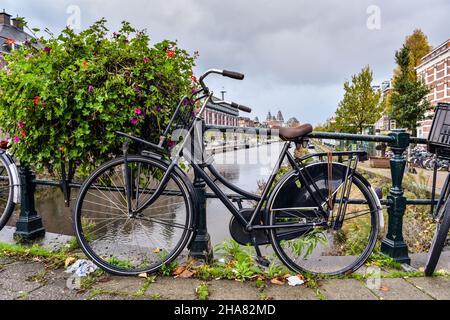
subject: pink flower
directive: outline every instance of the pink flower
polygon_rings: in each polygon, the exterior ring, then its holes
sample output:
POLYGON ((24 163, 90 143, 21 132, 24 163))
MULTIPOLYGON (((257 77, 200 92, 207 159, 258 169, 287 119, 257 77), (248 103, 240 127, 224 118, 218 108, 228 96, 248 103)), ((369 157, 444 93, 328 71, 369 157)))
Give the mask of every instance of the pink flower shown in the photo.
POLYGON ((42 50, 46 53, 49 54, 50 53, 52 49, 48 47, 46 47, 42 50))
POLYGON ((139 121, 139 119, 135 117, 134 116, 131 120, 132 125, 136 125, 139 121))
POLYGON ((89 84, 88 91, 90 93, 92 93, 94 90, 95 89, 94 86, 90 85, 89 84))
POLYGON ((135 114, 138 115, 142 115, 142 110, 138 108, 135 108, 134 111, 135 114))
POLYGON ((24 126, 22 121, 19 121, 19 128, 22 129, 23 129, 23 125, 24 126))
POLYGON ((147 57, 144 57, 143 59, 144 63, 149 63, 150 61, 151 60, 147 57))
POLYGON ((16 144, 20 142, 20 138, 17 136, 16 135, 13 139, 14 143, 16 143, 16 144))
POLYGON ((155 108, 156 113, 157 112, 160 112, 161 111, 161 107, 157 105, 155 108))

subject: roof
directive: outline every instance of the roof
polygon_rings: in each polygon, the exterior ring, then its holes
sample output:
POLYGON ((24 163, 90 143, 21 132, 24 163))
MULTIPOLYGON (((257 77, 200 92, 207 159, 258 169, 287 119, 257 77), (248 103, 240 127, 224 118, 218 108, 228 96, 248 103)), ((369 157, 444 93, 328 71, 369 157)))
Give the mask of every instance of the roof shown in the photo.
MULTIPOLYGON (((207 107, 207 109, 220 112, 227 114, 231 116, 235 116, 235 117, 239 116, 239 112, 237 109, 225 104, 216 104, 208 103, 206 107, 207 107)), ((212 97, 213 101, 219 101, 219 99, 215 97, 212 97)))
POLYGON ((430 61, 431 61, 442 54, 443 52, 447 51, 450 47, 450 39, 447 40, 435 48, 429 53, 423 57, 420 65, 415 68, 418 69, 425 65, 430 61))
POLYGON ((24 42, 33 38, 32 36, 25 32, 18 29, 13 26, 2 24, 0 26, 0 52, 4 51, 3 49, 4 42, 5 44, 6 39, 14 39, 17 44, 23 43, 24 42))

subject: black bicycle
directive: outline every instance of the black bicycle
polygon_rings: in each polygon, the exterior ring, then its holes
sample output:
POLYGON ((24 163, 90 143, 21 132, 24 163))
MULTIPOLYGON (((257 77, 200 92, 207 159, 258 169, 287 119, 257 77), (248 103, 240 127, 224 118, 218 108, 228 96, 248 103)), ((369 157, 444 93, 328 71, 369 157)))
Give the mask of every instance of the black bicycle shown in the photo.
MULTIPOLYGON (((447 242, 450 226, 450 173, 444 183, 436 208, 432 207, 432 215, 436 222, 436 231, 434 235, 425 268, 425 276, 432 276, 439 260, 441 253, 447 242)), ((450 103, 439 103, 436 107, 430 132, 428 139, 428 151, 434 154, 437 160, 450 160, 450 103)), ((438 166, 436 162, 434 167, 432 200, 434 197, 436 186, 436 181, 438 166)))
POLYGON ((450 173, 447 177, 443 187, 441 193, 433 218, 435 219, 436 223, 436 231, 433 238, 428 257, 425 269, 425 276, 432 276, 438 263, 441 253, 446 244, 448 240, 448 235, 450 228, 450 200, 449 196, 450 192, 450 173))
POLYGON ((248 192, 232 184, 214 167, 212 158, 205 154, 202 139, 196 138, 195 132, 202 132, 203 115, 207 104, 225 104, 245 112, 252 112, 247 107, 213 98, 213 93, 203 82, 209 74, 217 74, 242 81, 244 75, 234 72, 213 69, 206 72, 199 80, 201 88, 190 96, 182 99, 176 109, 169 124, 157 145, 139 138, 118 132, 125 140, 124 155, 102 165, 84 182, 79 193, 74 211, 74 222, 76 236, 84 253, 100 267, 111 273, 121 275, 132 275, 155 272, 165 264, 172 262, 195 238, 199 205, 195 191, 189 175, 179 165, 179 161, 187 161, 197 176, 201 177, 216 196, 232 214, 229 227, 231 235, 239 244, 255 246, 258 263, 267 264, 267 260, 261 254, 260 246, 271 245, 277 256, 293 271, 334 275, 350 273, 358 269, 370 255, 376 243, 382 213, 378 198, 368 181, 356 171, 358 161, 366 159, 368 155, 362 151, 311 154, 297 159, 291 151, 293 145, 301 146, 313 130, 310 124, 294 128, 279 128, 279 136, 285 142, 274 169, 260 195, 248 192), (128 141, 137 142, 144 151, 134 155, 128 153, 128 141), (281 177, 280 171, 285 161, 291 169, 281 177), (255 205, 249 208, 243 208, 243 199, 252 200, 255 205), (235 193, 230 195, 221 190, 223 185, 235 193), (197 113, 194 107, 197 102, 203 102, 197 113), (175 147, 169 148, 174 140, 179 141, 175 147), (337 157, 343 161, 333 162, 333 157, 337 157))

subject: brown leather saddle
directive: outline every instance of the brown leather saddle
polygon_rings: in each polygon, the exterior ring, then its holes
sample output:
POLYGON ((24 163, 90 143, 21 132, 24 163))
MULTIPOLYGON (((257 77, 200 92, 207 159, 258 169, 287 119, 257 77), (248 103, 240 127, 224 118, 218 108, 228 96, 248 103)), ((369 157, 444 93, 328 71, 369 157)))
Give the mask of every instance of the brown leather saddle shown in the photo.
POLYGON ((287 141, 295 141, 299 140, 310 133, 313 132, 313 128, 311 124, 304 124, 298 127, 292 128, 281 127, 275 128, 273 128, 279 130, 279 136, 282 140, 287 141))

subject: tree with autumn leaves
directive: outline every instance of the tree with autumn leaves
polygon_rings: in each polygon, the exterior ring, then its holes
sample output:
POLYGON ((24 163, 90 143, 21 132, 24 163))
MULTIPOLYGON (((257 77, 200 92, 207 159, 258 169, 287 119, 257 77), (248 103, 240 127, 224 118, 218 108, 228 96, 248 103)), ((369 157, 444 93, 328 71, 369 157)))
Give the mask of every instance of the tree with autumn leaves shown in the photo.
POLYGON ((385 98, 385 107, 392 118, 396 120, 399 126, 410 130, 413 136, 416 136, 417 126, 418 121, 424 120, 425 112, 432 106, 426 98, 430 89, 424 82, 417 77, 416 68, 421 62, 423 57, 430 52, 431 48, 425 35, 422 31, 417 29, 411 35, 407 37, 403 46, 396 52, 395 57, 397 67, 394 73, 392 93, 385 98))
POLYGON ((352 76, 352 80, 344 82, 344 97, 339 104, 336 114, 336 121, 335 128, 342 132, 355 133, 362 133, 364 128, 375 123, 380 118, 382 110, 380 102, 381 90, 374 90, 372 86, 373 74, 369 66, 363 68, 359 74, 352 76))
POLYGON ((128 23, 124 22, 120 31, 110 34, 105 20, 101 20, 79 34, 68 28, 58 36, 48 39, 40 38, 38 47, 28 44, 6 56, 8 66, 0 71, 0 127, 9 134, 11 147, 21 162, 40 168, 59 169, 62 161, 78 168, 80 172, 86 173, 99 164, 121 152, 122 140, 114 132, 121 131, 156 142, 182 96, 189 95, 196 85, 196 80, 192 73, 195 58, 172 42, 167 40, 151 45, 149 36, 144 32, 136 30, 128 23))

